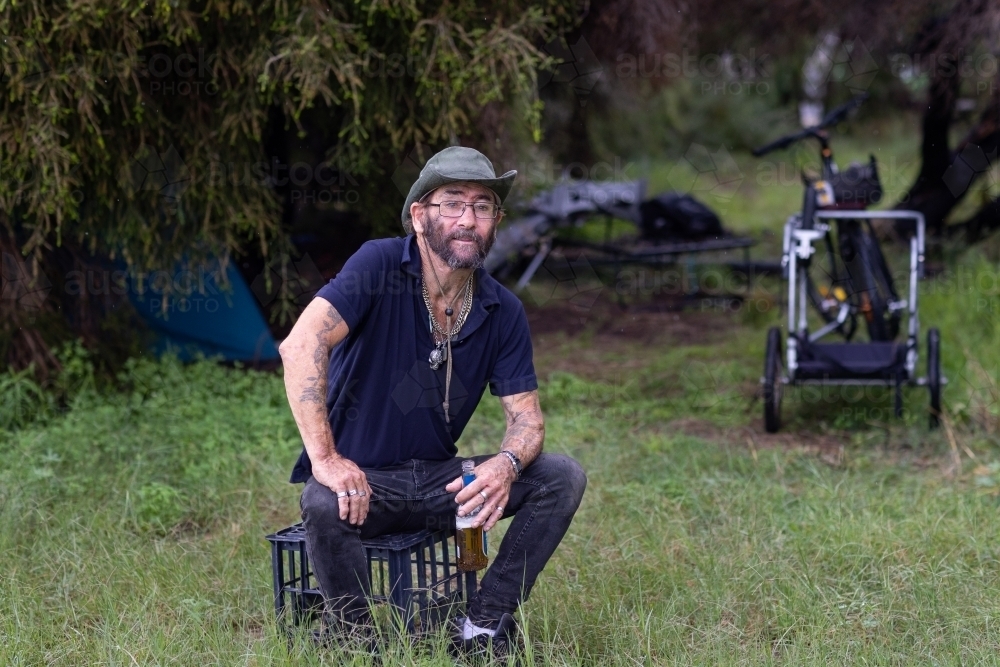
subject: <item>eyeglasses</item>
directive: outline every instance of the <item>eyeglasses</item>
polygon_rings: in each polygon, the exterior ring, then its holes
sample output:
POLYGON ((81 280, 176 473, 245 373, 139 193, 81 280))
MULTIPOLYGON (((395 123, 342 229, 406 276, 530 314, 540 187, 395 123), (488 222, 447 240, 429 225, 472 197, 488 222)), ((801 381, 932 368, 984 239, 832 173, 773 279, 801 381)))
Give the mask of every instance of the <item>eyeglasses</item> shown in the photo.
POLYGON ((467 206, 471 206, 473 210, 475 218, 480 219, 492 219, 496 217, 500 210, 499 206, 493 203, 481 202, 444 201, 436 204, 427 204, 427 206, 438 206, 442 217, 455 218, 461 217, 464 213, 467 206))

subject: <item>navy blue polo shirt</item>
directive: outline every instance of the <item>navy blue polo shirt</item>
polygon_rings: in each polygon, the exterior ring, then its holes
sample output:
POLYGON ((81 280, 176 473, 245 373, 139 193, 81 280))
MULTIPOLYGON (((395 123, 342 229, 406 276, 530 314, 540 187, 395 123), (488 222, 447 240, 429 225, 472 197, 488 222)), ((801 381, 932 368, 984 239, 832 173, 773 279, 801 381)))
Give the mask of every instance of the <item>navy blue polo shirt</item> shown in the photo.
MULTIPOLYGON (((387 467, 412 459, 447 460, 457 455, 456 443, 488 386, 497 397, 537 390, 527 318, 520 300, 481 269, 476 270, 472 310, 459 334, 452 341, 453 366, 450 394, 450 423, 446 423, 442 406, 446 377, 446 364, 433 371, 427 360, 433 345, 427 308, 422 297, 421 257, 414 236, 368 241, 349 259, 339 274, 315 295, 330 302, 349 326, 349 336, 331 351, 326 406, 337 452, 363 467, 387 467)), ((291 476, 291 482, 305 482, 311 474, 311 465, 304 448, 291 476)))

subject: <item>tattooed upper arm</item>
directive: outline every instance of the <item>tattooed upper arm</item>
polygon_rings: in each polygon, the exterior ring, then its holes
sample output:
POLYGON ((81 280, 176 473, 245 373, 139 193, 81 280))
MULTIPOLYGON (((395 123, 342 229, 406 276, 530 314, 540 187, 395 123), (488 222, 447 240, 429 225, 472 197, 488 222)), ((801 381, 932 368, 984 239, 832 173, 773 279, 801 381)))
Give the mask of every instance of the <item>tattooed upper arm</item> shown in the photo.
POLYGON ((315 298, 305 309, 289 334, 288 338, 282 343, 282 347, 294 348, 297 352, 307 348, 311 354, 319 347, 324 347, 328 352, 346 337, 349 332, 347 325, 332 304, 322 298, 315 298))
POLYGON ((325 344, 330 350, 345 337, 347 330, 347 326, 339 312, 331 305, 323 299, 323 304, 326 308, 321 321, 319 330, 316 334, 316 340, 318 344, 325 344), (338 335, 342 329, 344 335, 338 335))

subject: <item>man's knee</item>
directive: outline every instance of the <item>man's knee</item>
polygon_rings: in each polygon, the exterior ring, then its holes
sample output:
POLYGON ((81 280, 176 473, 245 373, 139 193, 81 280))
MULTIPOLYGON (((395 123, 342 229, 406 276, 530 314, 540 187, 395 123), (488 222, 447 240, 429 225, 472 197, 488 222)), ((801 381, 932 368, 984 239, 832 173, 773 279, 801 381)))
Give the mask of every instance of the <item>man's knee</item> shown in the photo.
POLYGON ((321 529, 325 532, 332 530, 346 530, 357 529, 346 520, 340 518, 340 509, 339 502, 335 494, 327 487, 318 482, 314 478, 310 478, 305 485, 300 500, 301 515, 307 529, 314 528, 321 529))
POLYGON ((537 472, 546 487, 555 494, 560 505, 566 509, 573 512, 579 507, 587 484, 587 476, 582 466, 574 459, 566 455, 542 453, 533 465, 540 464, 537 472))

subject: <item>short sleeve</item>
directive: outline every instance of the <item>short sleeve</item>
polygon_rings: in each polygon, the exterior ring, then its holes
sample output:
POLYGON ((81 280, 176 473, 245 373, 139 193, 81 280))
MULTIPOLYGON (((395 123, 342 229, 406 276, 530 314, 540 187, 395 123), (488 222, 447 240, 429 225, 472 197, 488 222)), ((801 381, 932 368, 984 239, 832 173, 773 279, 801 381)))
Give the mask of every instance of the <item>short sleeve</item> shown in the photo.
POLYGON ((507 313, 502 322, 498 357, 489 381, 491 394, 502 397, 531 391, 539 388, 533 365, 533 354, 527 318, 522 304, 512 294, 502 301, 501 309, 507 313))
POLYGON ((388 257, 382 244, 370 240, 364 244, 350 257, 336 277, 318 291, 316 295, 328 301, 343 318, 351 332, 364 320, 381 291, 388 272, 387 261, 388 257))

